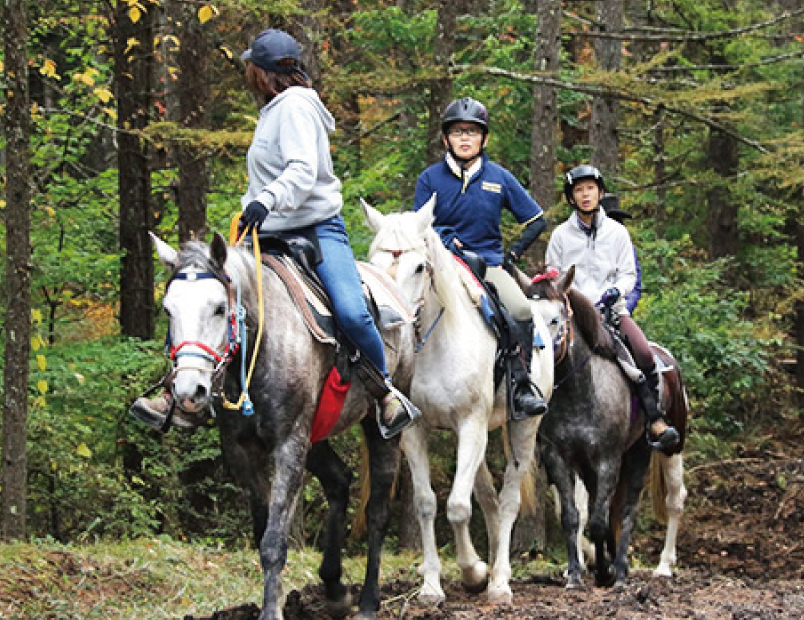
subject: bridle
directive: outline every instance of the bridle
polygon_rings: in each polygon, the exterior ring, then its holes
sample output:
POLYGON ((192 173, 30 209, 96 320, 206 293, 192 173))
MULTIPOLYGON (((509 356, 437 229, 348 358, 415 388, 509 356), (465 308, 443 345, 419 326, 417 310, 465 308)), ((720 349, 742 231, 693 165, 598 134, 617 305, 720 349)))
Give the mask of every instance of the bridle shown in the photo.
POLYGON ((205 343, 195 340, 186 340, 174 345, 169 332, 166 343, 166 353, 172 364, 172 369, 166 381, 169 386, 179 371, 186 370, 192 370, 211 373, 213 385, 219 384, 227 365, 233 360, 239 349, 241 341, 241 326, 244 322, 244 313, 232 286, 231 279, 226 272, 207 271, 178 271, 173 274, 166 285, 166 291, 174 280, 182 280, 188 282, 213 279, 218 281, 225 287, 228 301, 229 315, 227 322, 227 342, 220 351, 205 343), (199 358, 212 363, 212 367, 189 365, 178 366, 179 359, 187 356, 199 358))
MULTIPOLYGON (((437 297, 437 292, 432 262, 427 258, 424 267, 427 275, 428 285, 423 287, 420 296, 414 303, 414 312, 415 316, 414 329, 416 340, 416 344, 413 350, 417 353, 422 349, 433 332, 444 313, 445 310, 442 304, 436 317, 428 328, 423 333, 422 314, 427 295, 431 290, 437 297)), ((405 250, 392 250, 382 249, 390 254, 393 260, 386 272, 395 280, 401 256, 405 253, 413 250, 417 248, 412 248, 405 250)))

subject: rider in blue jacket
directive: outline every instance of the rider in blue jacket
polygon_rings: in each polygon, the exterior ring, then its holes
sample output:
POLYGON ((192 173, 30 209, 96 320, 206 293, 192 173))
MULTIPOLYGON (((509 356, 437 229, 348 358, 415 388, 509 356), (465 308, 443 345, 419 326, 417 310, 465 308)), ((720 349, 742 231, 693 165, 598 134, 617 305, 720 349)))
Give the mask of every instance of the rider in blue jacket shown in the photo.
POLYGON ((418 177, 415 194, 414 209, 418 210, 436 193, 434 226, 448 247, 454 251, 470 250, 484 258, 487 267, 485 279, 495 286, 501 300, 514 320, 518 353, 513 359, 512 372, 514 395, 514 414, 515 419, 544 414, 547 408, 545 401, 532 386, 529 377, 533 343, 533 319, 529 302, 509 271, 545 228, 546 224, 542 209, 508 170, 490 160, 484 150, 489 138, 489 115, 483 104, 467 96, 452 102, 445 108, 442 118, 443 141, 447 151, 444 160, 430 166, 418 177), (505 253, 500 220, 505 208, 525 227, 520 239, 505 253))

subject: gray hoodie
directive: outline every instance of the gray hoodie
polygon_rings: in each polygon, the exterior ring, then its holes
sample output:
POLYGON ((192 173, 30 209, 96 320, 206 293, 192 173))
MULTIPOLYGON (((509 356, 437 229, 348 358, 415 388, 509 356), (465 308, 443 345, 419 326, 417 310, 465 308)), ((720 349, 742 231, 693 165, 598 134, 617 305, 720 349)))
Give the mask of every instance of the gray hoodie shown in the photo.
POLYGON ((252 200, 258 200, 269 209, 269 214, 261 227, 261 231, 282 231, 313 225, 339 214, 342 207, 341 182, 334 174, 328 134, 334 130, 334 119, 321 101, 316 91, 310 88, 294 86, 282 92, 262 108, 253 139, 247 155, 249 187, 241 202, 244 209, 252 200))

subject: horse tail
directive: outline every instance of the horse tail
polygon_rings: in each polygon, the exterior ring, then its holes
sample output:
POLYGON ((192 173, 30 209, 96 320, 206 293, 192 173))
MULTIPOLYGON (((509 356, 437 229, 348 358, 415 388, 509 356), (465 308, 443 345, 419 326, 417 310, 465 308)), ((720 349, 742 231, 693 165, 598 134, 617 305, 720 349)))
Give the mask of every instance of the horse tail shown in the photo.
POLYGON ((353 540, 361 538, 367 533, 367 527, 366 510, 370 496, 371 486, 371 479, 369 465, 369 458, 367 446, 365 440, 360 443, 360 463, 358 471, 359 499, 359 505, 352 519, 351 532, 350 536, 353 540))
POLYGON ((536 515, 540 507, 537 500, 536 483, 537 470, 539 466, 537 459, 531 459, 530 465, 522 478, 520 490, 521 495, 520 512, 523 516, 531 516, 536 515))
POLYGON ((649 481, 651 500, 654 514, 661 523, 666 524, 668 520, 668 515, 666 501, 668 490, 665 472, 664 463, 667 457, 658 452, 654 451, 651 458, 650 464, 649 481))
MULTIPOLYGON (((367 444, 364 437, 360 445, 360 464, 358 470, 359 504, 352 520, 350 539, 355 540, 363 537, 366 535, 368 528, 366 516, 366 511, 371 493, 371 479, 369 463, 369 454, 367 444)), ((399 482, 399 473, 394 480, 390 493, 390 497, 394 498, 396 494, 399 482)))

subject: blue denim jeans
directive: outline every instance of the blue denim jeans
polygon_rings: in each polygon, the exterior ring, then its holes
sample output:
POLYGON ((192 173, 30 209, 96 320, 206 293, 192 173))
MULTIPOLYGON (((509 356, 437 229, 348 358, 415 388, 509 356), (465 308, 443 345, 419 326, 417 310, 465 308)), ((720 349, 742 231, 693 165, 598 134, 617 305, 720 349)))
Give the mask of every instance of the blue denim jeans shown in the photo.
POLYGON ((329 295, 337 323, 354 346, 387 378, 388 374, 385 360, 384 349, 381 337, 364 299, 361 280, 349 242, 342 216, 338 215, 315 226, 321 250, 322 260, 316 267, 316 271, 329 295))

